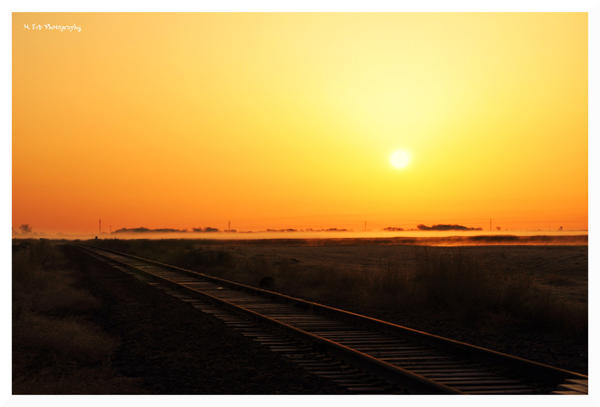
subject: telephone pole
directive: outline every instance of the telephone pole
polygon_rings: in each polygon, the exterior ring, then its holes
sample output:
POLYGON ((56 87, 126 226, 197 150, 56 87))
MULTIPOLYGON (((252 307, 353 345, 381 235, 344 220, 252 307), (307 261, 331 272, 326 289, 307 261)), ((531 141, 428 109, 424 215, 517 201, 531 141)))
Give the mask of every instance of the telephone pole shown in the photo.
POLYGON ((99 234, 101 234, 101 220, 99 217, 99 224, 98 222, 99 226, 99 234))

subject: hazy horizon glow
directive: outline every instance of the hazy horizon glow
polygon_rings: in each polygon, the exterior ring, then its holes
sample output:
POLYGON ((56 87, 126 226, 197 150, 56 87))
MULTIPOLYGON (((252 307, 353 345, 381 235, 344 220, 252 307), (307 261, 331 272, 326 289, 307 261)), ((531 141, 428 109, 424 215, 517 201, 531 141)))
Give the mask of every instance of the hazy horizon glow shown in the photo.
POLYGON ((453 223, 488 229, 490 218, 503 229, 587 229, 588 209, 587 141, 588 95, 587 13, 305 13, 13 13, 13 228, 27 222, 35 231, 77 233, 97 232, 100 217, 105 230, 126 227, 170 228, 215 227, 226 230, 228 221, 238 230, 329 228, 376 229, 392 226, 413 228, 418 224, 453 223), (23 24, 81 25, 82 32, 26 31, 23 24), (390 164, 390 155, 401 148, 411 153, 411 163, 399 171, 390 164))

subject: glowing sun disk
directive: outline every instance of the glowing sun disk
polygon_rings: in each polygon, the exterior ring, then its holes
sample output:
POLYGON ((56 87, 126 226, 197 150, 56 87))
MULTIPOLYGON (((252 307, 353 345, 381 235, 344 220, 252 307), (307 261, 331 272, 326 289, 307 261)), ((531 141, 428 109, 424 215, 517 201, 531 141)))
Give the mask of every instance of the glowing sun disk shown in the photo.
POLYGON ((411 163, 411 158, 410 153, 404 150, 397 150, 391 154, 389 161, 392 166, 397 169, 402 169, 407 167, 411 163))

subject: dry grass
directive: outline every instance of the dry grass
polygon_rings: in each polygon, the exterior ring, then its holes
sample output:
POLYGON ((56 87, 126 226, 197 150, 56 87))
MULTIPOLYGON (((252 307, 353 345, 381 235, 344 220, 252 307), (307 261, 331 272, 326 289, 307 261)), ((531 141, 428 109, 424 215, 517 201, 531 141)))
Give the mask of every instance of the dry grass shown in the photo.
POLYGON ((67 359, 84 364, 94 364, 109 359, 117 344, 116 340, 111 337, 94 325, 84 320, 73 318, 56 318, 30 312, 24 312, 15 322, 13 328, 13 340, 19 348, 26 349, 57 359, 67 359))
POLYGON ((110 365, 110 359, 118 344, 117 340, 106 333, 90 321, 90 316, 101 307, 101 303, 87 291, 77 286, 78 281, 74 272, 70 270, 61 250, 50 242, 29 240, 13 242, 13 394, 47 394, 117 392, 130 388, 133 382, 115 374, 110 365))
POLYGON ((100 243, 105 245, 185 267, 206 271, 219 276, 256 286, 261 286, 280 291, 293 295, 366 312, 374 311, 383 314, 404 313, 408 310, 417 310, 424 315, 444 315, 465 326, 498 324, 534 332, 560 332, 566 335, 585 336, 587 331, 587 304, 558 297, 550 291, 542 290, 530 273, 513 271, 487 263, 460 248, 442 251, 423 246, 413 246, 411 250, 403 251, 405 258, 380 258, 376 267, 354 267, 338 262, 323 262, 319 264, 306 264, 294 258, 243 253, 234 246, 210 245, 201 246, 193 241, 177 240, 153 241, 149 240, 125 241, 113 240, 100 243), (409 260, 415 267, 405 267, 409 260))
POLYGON ((72 271, 68 270, 66 266, 66 261, 59 251, 49 241, 26 241, 17 243, 13 250, 13 313, 18 317, 21 311, 52 315, 85 314, 95 311, 100 307, 100 303, 86 291, 76 286, 76 279, 72 271))

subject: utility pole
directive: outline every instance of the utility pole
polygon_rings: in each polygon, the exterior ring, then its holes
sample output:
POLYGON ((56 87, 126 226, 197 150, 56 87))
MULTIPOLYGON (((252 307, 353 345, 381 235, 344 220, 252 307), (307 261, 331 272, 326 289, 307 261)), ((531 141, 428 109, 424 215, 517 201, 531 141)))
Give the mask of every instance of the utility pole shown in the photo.
POLYGON ((231 221, 228 221, 228 231, 231 231, 231 221))
POLYGON ((101 234, 101 220, 99 217, 99 234, 101 234))
POLYGON ((366 232, 367 221, 364 221, 364 232, 366 232))

